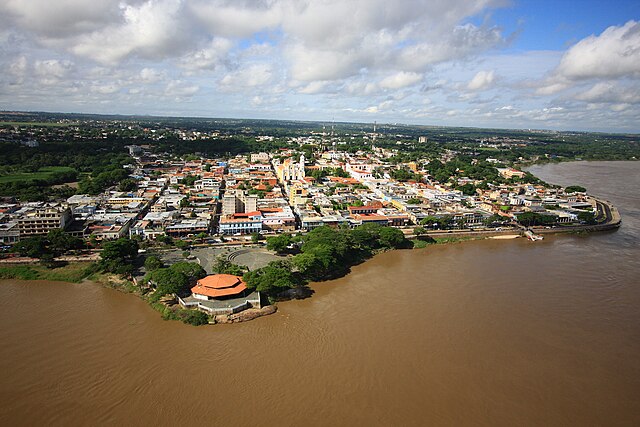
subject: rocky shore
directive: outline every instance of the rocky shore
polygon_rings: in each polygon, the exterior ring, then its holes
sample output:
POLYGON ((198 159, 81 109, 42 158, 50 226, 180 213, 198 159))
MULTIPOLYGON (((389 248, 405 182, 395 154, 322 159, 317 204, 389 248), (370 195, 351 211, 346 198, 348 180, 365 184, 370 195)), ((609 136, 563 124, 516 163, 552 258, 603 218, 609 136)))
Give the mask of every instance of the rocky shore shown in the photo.
POLYGON ((227 315, 217 315, 213 317, 213 321, 209 324, 219 324, 238 323, 247 321, 252 320, 257 318, 275 313, 277 311, 277 307, 273 305, 268 305, 259 309, 255 308, 248 309, 238 313, 227 315))

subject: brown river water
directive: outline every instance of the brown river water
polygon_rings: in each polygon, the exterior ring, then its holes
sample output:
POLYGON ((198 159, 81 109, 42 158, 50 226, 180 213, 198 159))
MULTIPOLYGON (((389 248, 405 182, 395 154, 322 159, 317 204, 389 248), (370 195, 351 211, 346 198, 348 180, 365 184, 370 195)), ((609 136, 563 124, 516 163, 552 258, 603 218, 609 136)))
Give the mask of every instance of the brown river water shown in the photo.
POLYGON ((241 324, 194 327, 164 321, 138 298, 88 283, 0 282, 0 425, 151 425, 414 426, 434 425, 541 426, 581 425, 631 426, 640 424, 640 163, 583 162, 531 168, 533 173, 552 183, 580 184, 620 207, 624 225, 619 231, 581 236, 550 236, 535 244, 524 239, 480 241, 385 253, 357 267, 343 279, 313 285, 316 294, 306 300, 281 303, 277 314, 241 324))

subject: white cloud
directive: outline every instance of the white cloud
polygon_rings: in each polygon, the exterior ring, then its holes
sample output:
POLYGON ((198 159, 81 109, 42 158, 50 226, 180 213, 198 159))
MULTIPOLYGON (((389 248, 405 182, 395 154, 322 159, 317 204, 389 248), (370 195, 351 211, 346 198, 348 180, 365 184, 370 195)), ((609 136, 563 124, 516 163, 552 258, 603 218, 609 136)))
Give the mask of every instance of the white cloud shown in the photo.
POLYGON ((57 39, 71 35, 93 31, 95 28, 104 26, 117 17, 120 0, 103 0, 97 1, 75 0, 4 0, 0 5, 0 11, 11 18, 18 25, 33 32, 44 39, 49 38, 57 39))
POLYGON ((243 88, 261 86, 269 82, 272 78, 273 71, 270 64, 262 63, 258 63, 256 64, 251 64, 245 68, 234 71, 227 74, 220 80, 220 84, 228 90, 237 91, 241 91, 243 88))
MULTIPOLYGON (((592 35, 581 40, 564 53, 559 64, 547 79, 543 80, 536 91, 536 95, 552 95, 575 87, 585 81, 593 80, 610 81, 623 78, 632 79, 640 79, 640 23, 636 21, 630 21, 622 26, 611 26, 598 36, 592 35)), ((606 87, 601 85, 591 90, 601 91, 606 87)), ((583 95, 575 98, 588 100, 589 95, 583 95)))
POLYGON ((493 83, 495 78, 494 71, 490 70, 491 71, 479 71, 471 80, 466 87, 470 90, 476 91, 480 90, 484 90, 490 87, 493 83))
POLYGON ((599 36, 590 36, 582 40, 570 48, 564 55, 557 69, 558 74, 570 79, 607 78, 616 78, 624 76, 633 76, 640 77, 640 22, 630 21, 622 26, 612 26, 608 28, 599 36))
POLYGON ((151 68, 143 68, 139 73, 139 78, 141 82, 149 84, 150 83, 156 83, 161 80, 165 77, 165 73, 151 68))
POLYGON ((191 85, 186 82, 179 80, 171 80, 167 85, 164 92, 165 95, 170 96, 182 98, 185 97, 190 97, 194 95, 198 92, 200 88, 196 85, 191 85))
POLYGON ((383 79, 380 83, 380 87, 388 89, 398 89, 413 85, 417 83, 422 79, 422 75, 417 73, 411 72, 405 72, 403 71, 387 77, 383 79))
POLYGON ((228 39, 219 37, 215 37, 205 48, 189 53, 180 59, 179 64, 182 68, 189 70, 195 70, 214 69, 225 62, 227 54, 233 45, 232 41, 228 39))
POLYGON ((66 60, 56 60, 52 59, 50 60, 39 60, 35 61, 33 66, 34 70, 34 74, 38 79, 39 83, 45 85, 53 85, 58 83, 67 76, 73 67, 74 64, 70 61, 66 60))
POLYGON ((579 92, 575 95, 575 99, 592 103, 612 103, 633 104, 640 103, 640 87, 636 84, 627 84, 627 85, 609 82, 599 82, 594 85, 588 90, 583 92, 579 92))
POLYGON ((117 63, 131 55, 152 59, 164 57, 171 54, 177 54, 188 41, 188 26, 180 20, 182 9, 182 0, 149 0, 138 6, 121 4, 121 20, 102 29, 77 38, 71 49, 73 53, 90 58, 100 63, 109 64, 117 63))

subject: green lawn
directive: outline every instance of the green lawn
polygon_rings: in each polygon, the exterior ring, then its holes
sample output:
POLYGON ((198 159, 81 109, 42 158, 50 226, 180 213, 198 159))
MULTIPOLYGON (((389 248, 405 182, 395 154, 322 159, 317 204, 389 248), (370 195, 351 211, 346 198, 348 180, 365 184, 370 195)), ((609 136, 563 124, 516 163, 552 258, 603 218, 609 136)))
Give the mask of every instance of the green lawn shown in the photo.
POLYGON ((7 183, 19 181, 30 181, 38 179, 46 179, 50 177, 53 173, 58 172, 71 172, 76 170, 70 167, 62 167, 64 166, 57 167, 51 166, 53 167, 45 167, 36 172, 24 173, 18 173, 0 176, 0 183, 7 183))

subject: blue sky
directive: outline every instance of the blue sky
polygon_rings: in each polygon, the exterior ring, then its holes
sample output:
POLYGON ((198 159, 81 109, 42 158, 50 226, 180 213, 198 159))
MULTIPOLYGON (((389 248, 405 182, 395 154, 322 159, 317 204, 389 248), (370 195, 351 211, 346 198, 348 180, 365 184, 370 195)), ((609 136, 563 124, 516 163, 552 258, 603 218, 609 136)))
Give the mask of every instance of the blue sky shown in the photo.
POLYGON ((149 0, 0 0, 0 109, 188 116, 394 122, 436 125, 640 132, 640 1, 395 0, 149 0))

